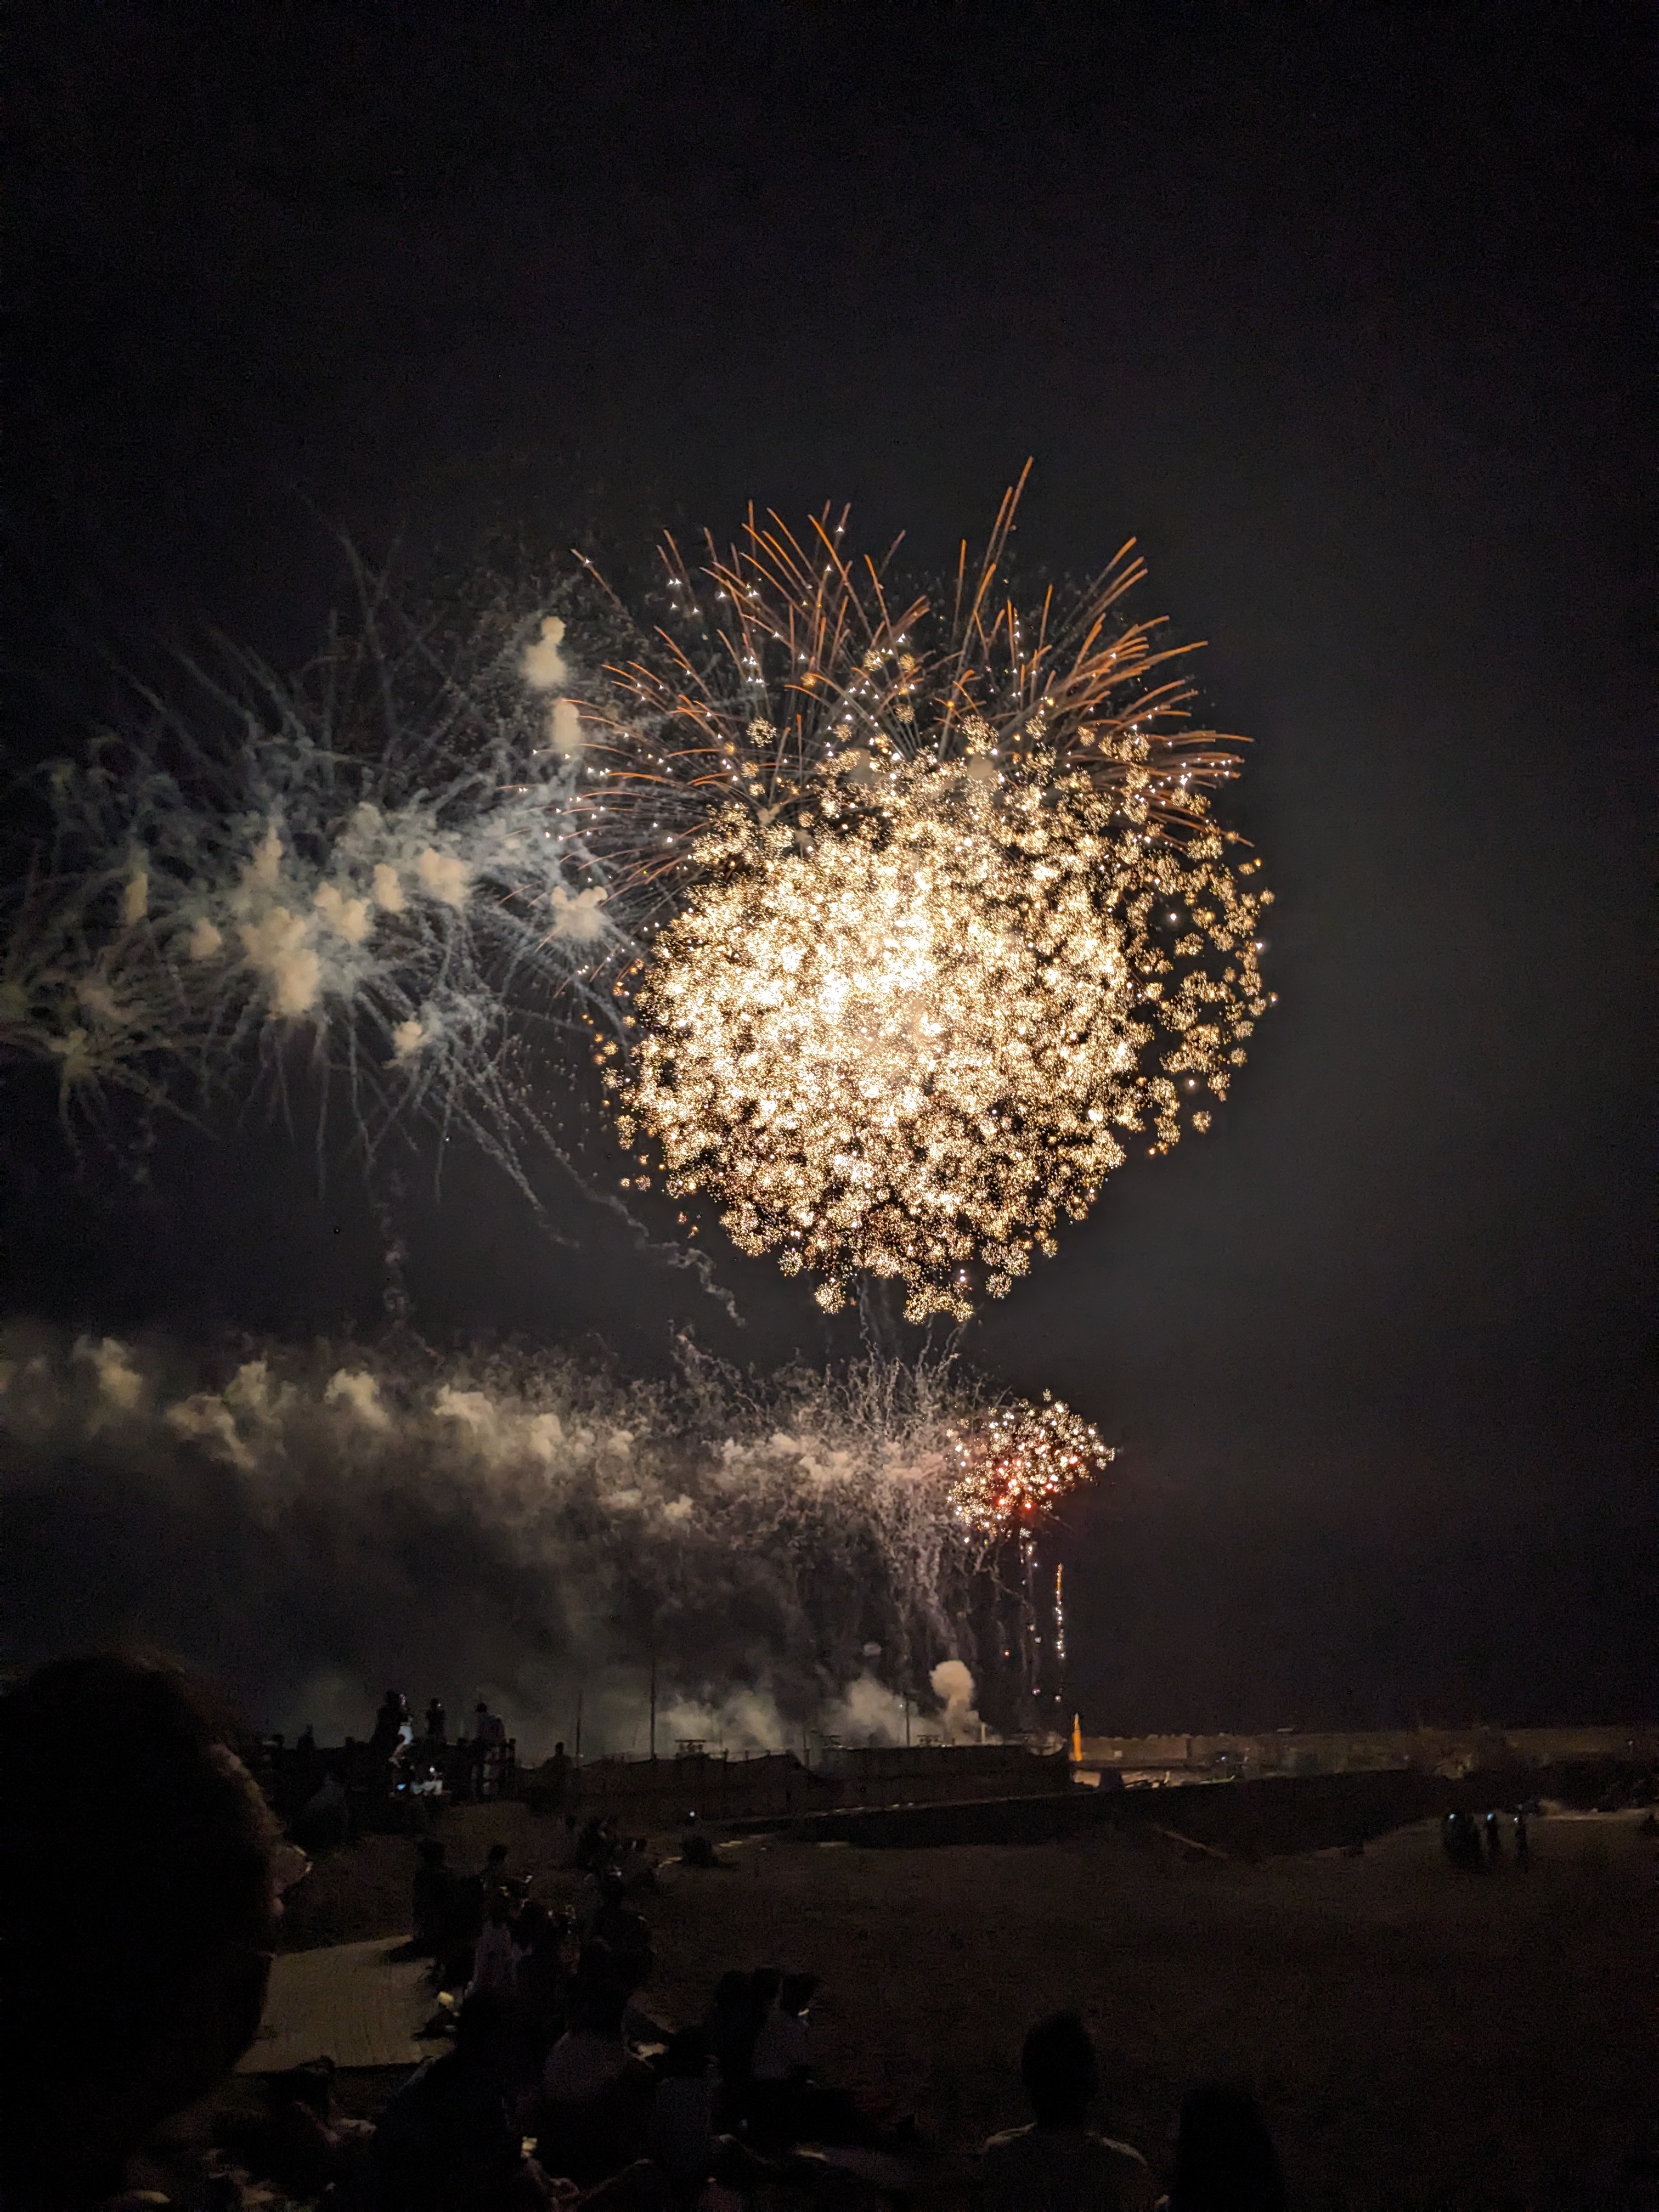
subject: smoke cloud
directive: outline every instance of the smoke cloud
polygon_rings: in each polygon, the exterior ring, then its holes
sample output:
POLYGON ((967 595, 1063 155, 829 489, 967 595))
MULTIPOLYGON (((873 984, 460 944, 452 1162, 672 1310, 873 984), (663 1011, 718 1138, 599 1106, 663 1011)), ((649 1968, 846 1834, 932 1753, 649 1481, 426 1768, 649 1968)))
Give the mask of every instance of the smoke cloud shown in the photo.
POLYGON ((15 1325, 0 1340, 0 1447, 13 1668, 78 1646, 122 1638, 159 1642, 226 1683, 257 1723, 361 1735, 388 1683, 462 1711, 486 1695, 533 1758, 572 1735, 580 1698, 585 1750, 644 1751, 654 1668, 659 1744, 692 1736, 734 1750, 799 1746, 805 1729, 854 1742, 903 1741, 906 1710, 954 1739, 979 1734, 965 1637, 975 1540, 949 1509, 948 1428, 973 1401, 947 1364, 905 1370, 872 1361, 837 1378, 793 1372, 759 1389, 688 1349, 672 1382, 628 1382, 564 1357, 488 1352, 441 1358, 411 1340, 379 1348, 256 1345, 215 1362, 173 1344, 64 1338, 15 1325))

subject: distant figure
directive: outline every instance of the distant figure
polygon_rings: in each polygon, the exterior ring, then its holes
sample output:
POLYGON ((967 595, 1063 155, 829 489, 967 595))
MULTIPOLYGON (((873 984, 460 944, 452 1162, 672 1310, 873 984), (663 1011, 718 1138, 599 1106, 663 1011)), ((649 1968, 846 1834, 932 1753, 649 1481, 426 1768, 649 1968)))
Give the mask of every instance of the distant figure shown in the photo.
POLYGON ((1524 1808, 1517 1808, 1513 1817, 1515 1850, 1517 1866, 1523 1869, 1529 1867, 1529 1840, 1527 1815, 1524 1808))
POLYGON ((1254 2096, 1242 2086, 1221 2083, 1201 2086, 1188 2094, 1182 2107, 1174 2180, 1169 2197, 1169 2212, 1285 2212, 1285 2198, 1281 2167, 1266 2121, 1254 2096))
POLYGON ((312 1759, 316 1756, 317 1747, 313 1723, 307 1721, 297 1740, 295 1748, 297 1756, 305 1760, 312 1759))
POLYGON ((1146 2164, 1136 2149, 1090 2130, 1086 2118, 1100 2087, 1093 2045, 1080 2017, 1068 2011, 1035 2025, 1025 2039, 1021 2063, 1022 2078, 1035 2116, 1034 2124, 994 2136, 984 2150, 981 2171, 987 2212, 1151 2212, 1158 2195, 1146 2164))
POLYGON ((502 1719, 490 1712, 486 1702, 481 1698, 476 1705, 471 1759, 471 1796, 478 1802, 495 1795, 505 1759, 506 1730, 502 1719))
POLYGON ((254 2040, 262 2014, 278 1913, 276 1822, 233 1746, 235 1726, 182 1672, 159 1659, 104 1654, 50 1664, 0 1700, 0 1771, 12 1781, 0 1844, 0 1950, 5 1980, 0 2051, 6 2110, 0 2134, 0 2200, 38 2212, 102 2203, 124 2189, 125 2164, 162 2120, 204 2098, 254 2040))
POLYGON ((1495 1809, 1491 1809, 1485 1817, 1485 1834, 1487 1861, 1492 1865, 1496 1866, 1503 1862, 1504 1855, 1500 1816, 1495 1809))
POLYGON ((447 1716, 441 1698, 434 1696, 429 1699, 425 1716, 425 1735, 428 1741, 434 1745, 443 1745, 447 1741, 447 1716))
POLYGON ((563 1741, 556 1742, 553 1753, 544 1766, 543 1774, 548 1810, 556 1813, 562 1812, 569 1784, 570 1765, 563 1741))
POLYGON ((707 1869, 714 1868, 718 1863, 714 1845, 698 1826, 698 1815, 695 1809, 687 1813, 680 1839, 680 1855, 683 1864, 690 1868, 707 1869))
POLYGON ((409 1718, 407 1699, 397 1689, 389 1689, 376 1715, 371 1745, 379 1759, 388 1759, 399 1742, 404 1727, 409 1718))

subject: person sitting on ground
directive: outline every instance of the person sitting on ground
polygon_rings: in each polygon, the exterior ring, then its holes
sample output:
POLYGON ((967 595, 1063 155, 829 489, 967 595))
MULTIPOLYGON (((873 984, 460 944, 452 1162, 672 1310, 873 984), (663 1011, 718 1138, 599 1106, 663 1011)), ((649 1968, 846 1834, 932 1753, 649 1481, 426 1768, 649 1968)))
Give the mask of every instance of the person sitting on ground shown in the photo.
POLYGON ((334 2096, 334 2062, 326 2057, 270 2078, 267 2087, 270 2118, 262 2146, 271 2178, 305 2197, 315 2197, 333 2184, 346 2184, 362 2160, 374 2132, 372 2124, 343 2115, 334 2096))
POLYGON ((1157 2195, 1146 2162, 1133 2148, 1091 2131, 1086 2123, 1099 2087, 1096 2056, 1087 2030, 1076 2012, 1061 2012, 1035 2025, 1024 2039, 1020 2073, 1035 2118, 1031 2124, 996 2136, 986 2146, 981 2167, 988 2212, 1151 2212, 1157 2195))
POLYGON ((702 2024, 708 2045, 714 2054, 724 2094, 723 2107, 728 2118, 735 2116, 735 2106, 747 2089, 750 2060, 757 2028, 750 1978, 740 1971, 732 1969, 720 1976, 702 2024))
POLYGON ((618 1867, 608 1867, 600 1878, 599 1906, 591 1923, 591 1934, 609 1947, 629 1986, 636 1987, 649 1976, 652 1960, 651 1929, 643 1915, 628 1900, 623 1878, 618 1867))
POLYGON ((146 1656, 102 1655, 52 1663, 0 1700, 0 1771, 13 1778, 0 1832, 0 2197, 35 2212, 58 2212, 112 2196, 124 2186, 125 2169, 160 2123, 211 2091, 254 2040, 262 2014, 277 1914, 281 1846, 275 1820, 232 1746, 236 1731, 204 1692, 170 1662, 146 1656))
POLYGON ((603 1862, 602 1819, 600 1815, 594 1814, 589 1815, 582 1826, 575 1844, 573 1863, 582 1872, 591 1872, 603 1862))
POLYGON ((647 1837, 637 1836, 625 1839, 617 1862, 623 1881, 624 1890, 630 1894, 644 1892, 654 1892, 656 1888, 655 1875, 656 1861, 649 1850, 647 1837))
POLYGON ((760 2022, 750 2058, 750 2075, 756 2081, 783 2081, 805 2078, 810 2069, 807 2009, 818 1984, 818 1977, 809 1973, 791 1973, 781 1977, 775 2000, 760 2022))
POLYGON ((763 2142, 781 2142, 794 2139, 801 2130, 811 2069, 806 2011, 818 1983, 816 1975, 793 1972, 782 1977, 774 2002, 760 2021, 750 2058, 751 2089, 749 2111, 758 2137, 763 2142))
POLYGON ((472 1970, 468 1986, 468 1996, 486 1989, 510 1994, 515 1988, 519 1956, 511 1919, 509 1899, 499 1890, 491 1896, 486 1908, 485 1922, 476 1943, 472 1970))
POLYGON ((525 2158, 515 2100, 523 2061, 522 2034, 510 2001, 495 1990, 471 1994, 459 2009, 454 2050, 421 2066, 395 2094, 381 2117, 368 2159, 368 2201, 391 2212, 487 2212, 544 2203, 548 2192, 541 2166, 525 2158))
POLYGON ((579 1947, 567 1939, 567 1916, 555 1913, 534 1899, 522 1907, 514 1929, 519 1953, 516 1991, 535 2041, 541 2059, 567 2025, 568 1994, 579 1956, 579 1947))
POLYGON ((543 2162, 549 2171, 588 2186, 639 2154, 648 2115, 651 2078, 647 2069, 631 2058, 622 2028, 624 1995, 617 1986, 580 1977, 573 1993, 569 2026, 550 2051, 542 2073, 543 2099, 536 2118, 543 2162))
POLYGON ((1285 2195, 1279 2158, 1260 2106, 1248 2088, 1237 2084, 1218 2083, 1200 2086, 1188 2094, 1182 2106, 1174 2179, 1168 2202, 1170 2212, 1285 2212, 1285 2195))
POLYGON ((663 2057, 647 2132, 647 2154, 666 2175, 677 2193, 691 2191, 708 2179, 714 2154, 714 2087, 707 2039, 701 2029, 690 2028, 672 2034, 663 2057))
POLYGON ((493 1896, 506 1893, 510 1879, 507 1870, 508 1848, 503 1842, 489 1844, 480 1875, 483 1901, 486 1907, 493 1896))
POLYGON ((680 1854, 683 1863, 688 1867, 706 1870, 713 1869, 719 1863, 714 1844, 698 1825, 698 1815, 695 1809, 687 1813, 680 1839, 680 1854))

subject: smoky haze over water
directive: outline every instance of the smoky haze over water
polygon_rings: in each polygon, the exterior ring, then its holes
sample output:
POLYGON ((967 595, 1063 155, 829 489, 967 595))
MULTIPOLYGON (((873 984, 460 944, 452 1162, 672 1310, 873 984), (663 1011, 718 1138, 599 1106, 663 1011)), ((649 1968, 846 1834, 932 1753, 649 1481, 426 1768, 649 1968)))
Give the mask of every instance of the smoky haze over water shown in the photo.
MULTIPOLYGON (((1136 532, 1152 569, 1139 601, 1198 638, 1204 716, 1255 741, 1236 810, 1278 895, 1266 967, 1279 1000, 1211 1135, 1115 1177, 1087 1223, 967 1336, 974 1363, 1026 1393, 1052 1386, 1121 1446, 1112 1486, 1065 1521, 1073 1691, 1090 1728, 1655 1717, 1650 1626, 1659 1590, 1646 1323, 1649 1100, 1644 740, 1634 672, 1648 617, 1638 487, 1647 479, 1643 21, 1633 9, 1465 6, 1290 15, 1146 4, 1085 14, 967 9, 893 19, 880 41, 847 39, 836 11, 709 10, 693 40, 675 10, 485 12, 330 18, 325 35, 283 9, 26 13, 13 44, 21 101, 9 486, 23 586, 12 703, 21 760, 63 745, 108 696, 85 634, 182 637, 209 619, 287 665, 312 649, 342 580, 325 517, 430 574, 522 541, 537 562, 577 536, 636 557, 652 534, 850 498, 866 543, 908 528, 919 566, 947 565, 1035 453, 1018 555, 1027 572, 1091 570, 1136 532)), ((8 1307, 56 1329, 166 1341, 185 1367, 241 1329, 290 1345, 383 1327, 387 1232, 407 1245, 406 1298, 431 1342, 607 1345, 628 1372, 664 1373, 677 1327, 760 1369, 854 1347, 769 1268, 715 1254, 744 1327, 540 1168, 557 1243, 465 1146, 410 1152, 371 1201, 343 1160, 328 1176, 266 1122, 162 1133, 137 1184, 96 1150, 72 1173, 43 1086, 9 1073, 0 1101, 8 1307)), ((95 1636, 156 1607, 182 1620, 200 1547, 105 1459, 20 1466, 34 1519, 4 1564, 15 1638, 95 1636)), ((295 1569, 268 1615, 273 1651, 331 1649, 339 1607, 295 1569)), ((417 1576, 387 1640, 459 1619, 417 1576)))

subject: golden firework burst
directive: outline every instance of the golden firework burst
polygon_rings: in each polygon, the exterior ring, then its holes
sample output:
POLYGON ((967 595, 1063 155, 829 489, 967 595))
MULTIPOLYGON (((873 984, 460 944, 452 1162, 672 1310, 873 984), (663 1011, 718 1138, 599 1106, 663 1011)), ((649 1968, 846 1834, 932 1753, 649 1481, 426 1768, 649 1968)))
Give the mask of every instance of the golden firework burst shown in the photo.
POLYGON ((1042 1519, 1066 1495, 1097 1480, 1115 1455, 1103 1441, 1097 1427, 1045 1391, 1041 1405, 1020 1399, 992 1407, 972 1425, 951 1433, 951 1448, 959 1472, 950 1491, 950 1504, 958 1520, 983 1534, 998 1535, 1042 1519))
POLYGON ((654 708, 653 774, 695 763, 703 820, 682 842, 678 908, 621 986, 628 1050, 613 1038, 599 1053, 623 1139, 675 1197, 711 1194, 738 1248, 820 1275, 819 1302, 835 1310, 860 1271, 904 1282, 908 1318, 968 1315, 979 1291, 1003 1296, 1065 1217, 1080 1220, 1133 1138, 1160 1152, 1209 1119, 1267 1003, 1258 966, 1262 891, 1208 817, 1208 789, 1237 766, 1208 734, 1164 731, 1179 702, 1150 669, 1149 625, 1107 632, 1121 569, 1066 623, 1046 601, 1029 644, 1017 612, 985 611, 1012 506, 1006 503, 983 574, 940 649, 913 637, 923 611, 890 617, 875 569, 862 589, 826 523, 821 573, 787 535, 754 533, 749 556, 708 570, 732 617, 722 641, 750 715, 738 731, 728 693, 629 670, 636 702, 654 708))

